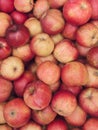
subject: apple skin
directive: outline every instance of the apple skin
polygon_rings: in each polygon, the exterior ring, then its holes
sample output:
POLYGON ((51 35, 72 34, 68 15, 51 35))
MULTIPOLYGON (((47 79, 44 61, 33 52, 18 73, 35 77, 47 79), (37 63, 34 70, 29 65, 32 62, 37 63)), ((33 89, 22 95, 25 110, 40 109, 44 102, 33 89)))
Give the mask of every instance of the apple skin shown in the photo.
POLYGON ((54 111, 58 114, 65 117, 71 114, 72 114, 72 112, 76 109, 77 105, 77 100, 74 94, 73 95, 70 91, 64 90, 60 90, 56 92, 55 92, 51 102, 51 106, 54 111))
POLYGON ((48 1, 46 0, 39 0, 35 1, 35 4, 33 10, 33 15, 38 19, 40 19, 43 13, 47 11, 50 7, 48 1))
POLYGON ((14 89, 15 92, 18 97, 23 97, 23 94, 28 83, 29 83, 35 80, 35 78, 36 80, 35 75, 33 75, 31 71, 26 71, 28 70, 24 71, 24 72, 21 76, 21 77, 16 80, 13 81, 14 89))
POLYGON ((46 126, 46 130, 55 130, 53 129, 62 130, 68 130, 68 128, 67 124, 65 120, 61 118, 57 118, 55 119, 46 126))
POLYGON ((14 129, 7 124, 1 124, 0 126, 0 130, 12 130, 14 129))
POLYGON ((90 3, 88 2, 90 1, 84 0, 77 0, 79 1, 75 0, 70 1, 72 0, 65 2, 65 3, 63 7, 63 15, 66 21, 74 25, 78 25, 76 26, 82 25, 89 21, 90 17, 91 19, 92 11, 92 7, 90 3))
POLYGON ((45 83, 49 85, 51 85, 57 82, 60 78, 60 67, 55 63, 51 61, 44 61, 46 62, 42 62, 37 68, 36 73, 38 78, 45 83))
POLYGON ((15 24, 24 24, 24 23, 27 19, 28 17, 25 13, 17 11, 18 10, 15 10, 10 14, 12 19, 15 24))
POLYGON ((23 99, 19 98, 15 98, 7 102, 4 108, 4 117, 7 123, 8 125, 9 123, 9 126, 16 128, 22 127, 24 125, 30 120, 31 114, 31 109, 25 104, 23 99), (20 109, 21 108, 23 109, 20 109))
POLYGON ((12 49, 7 42, 5 38, 0 37, 0 60, 2 60, 11 55, 12 49))
POLYGON ((6 3, 6 0, 0 0, 0 11, 7 13, 11 13, 14 9, 14 0, 8 0, 6 3))
POLYGON ((77 59, 79 55, 79 53, 77 49, 72 41, 67 39, 65 39, 63 40, 57 44, 56 45, 54 48, 53 54, 56 59, 61 63, 65 63, 64 64, 66 63, 77 59))
POLYGON ((32 116, 31 116, 34 121, 41 125, 46 125, 53 121, 57 115, 57 113, 53 111, 50 105, 45 108, 41 110, 32 110, 32 116))
POLYGON ((77 29, 76 36, 76 40, 78 43, 79 44, 82 46, 87 47, 92 47, 96 45, 97 45, 98 39, 98 28, 93 24, 89 22, 81 26, 77 29))
POLYGON ((86 85, 88 81, 88 72, 86 66, 82 63, 78 61, 72 61, 64 65, 61 71, 61 78, 63 83, 68 86, 77 86, 86 85))
POLYGON ((2 102, 1 104, 0 102, 0 125, 3 124, 7 123, 6 122, 5 117, 4 119, 4 114, 3 113, 6 102, 2 102))
POLYGON ((56 9, 50 9, 46 12, 44 12, 40 19, 43 31, 48 34, 50 35, 54 35, 59 33, 63 31, 65 23, 64 19, 60 10, 56 9))
POLYGON ((87 62, 92 66, 98 69, 98 46, 94 47, 92 47, 88 52, 86 58, 87 58, 87 62))
POLYGON ((40 110, 41 110, 48 106, 50 102, 52 97, 52 93, 48 85, 39 80, 35 80, 37 81, 34 81, 28 84, 24 92, 23 98, 25 102, 25 104, 31 108, 31 109, 40 110))
POLYGON ((94 88, 84 88, 86 89, 82 90, 79 96, 79 103, 81 108, 88 114, 94 117, 98 117, 98 108, 97 110, 98 106, 97 108, 98 104, 97 100, 98 94, 98 89, 94 88))
POLYGON ((1 76, 2 76, 6 79, 10 80, 11 81, 18 79, 23 73, 25 68, 24 69, 25 66, 23 62, 20 58, 14 56, 10 56, 6 58, 1 62, 0 68, 1 76))
POLYGON ((66 0, 59 0, 61 1, 55 0, 48 0, 50 7, 53 8, 57 9, 65 5, 63 4, 68 1, 66 0))
POLYGON ((7 101, 9 98, 13 88, 13 85, 11 81, 4 79, 1 75, 0 77, 0 103, 3 102, 7 101))
POLYGON ((16 24, 14 24, 9 27, 8 28, 6 31, 6 36, 5 36, 7 41, 9 45, 13 47, 17 47, 21 46, 25 44, 29 41, 30 37, 30 34, 28 28, 27 30, 27 26, 26 28, 25 26, 21 24, 22 25, 16 24), (18 40, 17 38, 18 36, 18 40))
POLYGON ((74 126, 78 126, 78 127, 82 126, 85 122, 87 118, 87 114, 78 104, 77 106, 73 113, 70 115, 66 117, 65 118, 66 122, 71 125, 74 126))
POLYGON ((29 1, 25 0, 20 0, 22 1, 18 0, 14 0, 14 6, 17 11, 21 12, 26 13, 30 12, 33 8, 34 2, 33 0, 27 0, 29 1))
POLYGON ((82 130, 97 130, 98 128, 98 119, 93 117, 92 117, 88 119, 85 123, 82 128, 82 130))

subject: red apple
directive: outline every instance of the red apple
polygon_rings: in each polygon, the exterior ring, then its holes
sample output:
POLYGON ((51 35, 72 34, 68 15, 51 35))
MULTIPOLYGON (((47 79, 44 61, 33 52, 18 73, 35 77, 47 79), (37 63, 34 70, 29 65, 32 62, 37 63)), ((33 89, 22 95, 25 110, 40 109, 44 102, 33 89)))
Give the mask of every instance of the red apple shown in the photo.
POLYGON ((0 125, 3 124, 7 123, 6 122, 5 117, 4 119, 4 114, 3 113, 6 102, 2 102, 1 104, 0 102, 0 125))
POLYGON ((8 0, 6 3, 6 0, 0 0, 0 11, 8 13, 11 13, 14 9, 14 0, 8 0))
POLYGON ((63 6, 64 6, 65 2, 67 2, 67 0, 63 0, 57 1, 59 0, 48 0, 49 4, 51 8, 59 8, 63 6))
POLYGON ((46 56, 50 55, 53 51, 54 47, 54 43, 51 37, 46 33, 42 33, 38 34, 36 36, 32 37, 30 44, 30 49, 31 47, 32 52, 39 56, 46 56))
POLYGON ((98 69, 98 46, 94 47, 92 47, 88 52, 86 57, 89 64, 94 67, 98 69))
POLYGON ((66 22, 64 28, 64 29, 62 33, 65 39, 66 38, 67 38, 71 40, 75 40, 75 35, 78 28, 78 26, 70 24, 71 23, 66 22))
POLYGON ((70 116, 68 115, 72 114, 72 112, 76 109, 77 105, 77 100, 74 94, 73 95, 70 91, 64 90, 60 90, 56 92, 55 91, 53 98, 52 96, 51 106, 54 111, 58 114, 65 117, 66 116, 70 116))
POLYGON ((16 48, 13 48, 12 51, 12 55, 18 57, 25 62, 27 62, 31 61, 34 57, 35 55, 31 50, 29 43, 26 44, 21 46, 20 46, 16 48))
POLYGON ((6 58, 1 62, 0 70, 1 74, 5 79, 12 80, 16 80, 17 79, 23 74, 24 70, 24 65, 23 61, 19 58, 14 56, 10 56, 6 58))
POLYGON ((18 129, 21 130, 42 130, 42 129, 41 125, 40 125, 35 122, 31 121, 29 122, 20 128, 18 129))
POLYGON ((8 124, 12 127, 18 128, 21 127, 27 123, 30 119, 31 115, 31 111, 29 107, 24 103, 23 99, 19 98, 14 98, 16 99, 13 99, 6 103, 5 107, 4 108, 4 117, 7 123, 8 124))
POLYGON ((98 0, 89 0, 90 3, 92 7, 92 14, 91 19, 95 19, 94 20, 98 19, 98 12, 97 14, 98 10, 98 0))
POLYGON ((49 86, 52 92, 55 92, 59 89, 61 82, 59 79, 58 81, 50 85, 49 86))
POLYGON ((53 111, 50 105, 45 108, 41 110, 32 110, 32 119, 36 122, 41 125, 46 125, 53 121, 57 115, 57 113, 53 111))
POLYGON ((8 100, 11 94, 13 87, 13 85, 11 81, 7 80, 0 76, 0 102, 3 102, 8 100))
POLYGON ((37 75, 38 78, 45 83, 49 85, 51 85, 57 82, 60 78, 60 67, 55 63, 51 61, 47 61, 43 62, 38 66, 36 71, 37 75))
POLYGON ((91 117, 91 118, 88 119, 83 126, 82 130, 97 130, 98 128, 98 119, 96 118, 91 117))
POLYGON ((7 42, 5 38, 1 38, 0 36, 0 60, 2 60, 11 55, 12 50, 8 43, 7 42))
POLYGON ((57 118, 52 121, 52 122, 47 125, 46 130, 68 130, 68 127, 66 121, 61 118, 57 118))
POLYGON ((10 14, 12 19, 14 22, 14 23, 19 24, 24 24, 24 23, 28 17, 26 14, 27 13, 20 12, 16 10, 14 11, 10 14))
POLYGON ((0 126, 0 130, 12 130, 14 129, 7 124, 1 124, 0 126))
POLYGON ((63 31, 65 23, 64 19, 60 10, 56 9, 49 9, 48 11, 43 13, 43 16, 42 14, 40 21, 41 19, 41 23, 43 31, 48 34, 53 35, 57 34, 63 31))
POLYGON ((24 24, 28 29, 30 33, 31 38, 32 37, 38 34, 43 32, 42 27, 40 22, 37 18, 33 17, 31 17, 27 19, 24 23, 24 24))
POLYGON ((77 29, 76 36, 76 40, 78 43, 79 44, 85 47, 91 47, 96 45, 98 41, 98 28, 93 24, 89 22, 81 26, 77 29))
POLYGON ((85 122, 87 118, 87 114, 78 104, 77 106, 73 113, 70 115, 66 117, 65 118, 66 122, 71 125, 74 126, 82 126, 85 122))
POLYGON ((14 0, 14 6, 17 11, 21 12, 26 13, 30 12, 33 8, 34 2, 33 0, 27 0, 29 1, 25 0, 20 0, 22 1, 18 0, 14 0))
POLYGON ((81 130, 81 128, 73 128, 70 130, 81 130))
POLYGON ((98 104, 97 100, 98 96, 98 89, 94 88, 87 88, 83 90, 82 90, 79 96, 79 101, 80 105, 85 112, 94 117, 98 117, 98 104))
POLYGON ((50 102, 52 97, 52 93, 48 85, 39 80, 35 81, 34 81, 28 84, 24 92, 24 93, 23 97, 26 104, 28 106, 32 109, 37 110, 41 110, 48 106, 50 102))
POLYGON ((88 0, 77 0, 79 1, 75 0, 69 0, 66 2, 65 3, 63 7, 63 15, 66 21, 74 25, 80 25, 84 24, 89 21, 90 17, 91 19, 92 11, 92 7, 88 0))
POLYGON ((39 0, 35 1, 35 6, 34 4, 33 12, 34 16, 38 19, 40 19, 40 18, 44 12, 45 12, 50 8, 49 4, 47 0, 39 0))
POLYGON ((57 44, 56 45, 53 52, 54 57, 61 63, 66 63, 77 59, 79 55, 78 51, 74 44, 71 40, 65 39, 63 40, 57 44))
POLYGON ((70 62, 64 65, 64 66, 61 71, 61 78, 63 83, 68 86, 77 86, 86 85, 88 81, 88 72, 86 66, 82 63, 78 61, 73 61, 71 62, 70 62))
POLYGON ((5 36, 7 41, 9 45, 13 47, 17 47, 21 46, 25 44, 29 41, 30 35, 29 30, 28 30, 26 26, 25 28, 25 26, 21 24, 22 25, 16 24, 11 25, 13 26, 8 27, 8 29, 6 31, 6 36, 5 36))
POLYGON ((16 80, 15 79, 13 83, 14 85, 14 90, 17 95, 17 96, 22 97, 23 97, 23 94, 28 83, 29 83, 35 80, 35 75, 33 75, 31 71, 27 71, 27 69, 21 76, 21 77, 16 80))

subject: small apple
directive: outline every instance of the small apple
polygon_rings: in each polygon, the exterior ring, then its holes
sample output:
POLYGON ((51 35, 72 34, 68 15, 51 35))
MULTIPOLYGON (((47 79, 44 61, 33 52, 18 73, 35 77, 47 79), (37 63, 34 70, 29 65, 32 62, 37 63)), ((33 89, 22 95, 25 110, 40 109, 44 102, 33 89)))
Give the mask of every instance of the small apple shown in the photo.
POLYGON ((21 127, 27 123, 30 119, 31 115, 31 109, 25 104, 23 99, 19 98, 15 98, 7 102, 4 108, 4 117, 8 125, 12 127, 17 128, 21 127))
POLYGON ((23 74, 24 70, 24 65, 23 61, 19 58, 14 56, 10 56, 6 58, 1 62, 0 71, 1 75, 6 79, 11 80, 16 80, 17 79, 23 74))
POLYGON ((23 95, 23 99, 24 99, 26 105, 30 107, 32 109, 37 110, 41 110, 48 106, 50 102, 52 97, 52 93, 48 85, 39 80, 34 81, 32 82, 27 85, 23 95))
POLYGON ((6 102, 2 102, 1 104, 0 102, 0 125, 3 124, 7 123, 6 122, 5 117, 4 119, 4 114, 3 113, 6 102))
POLYGON ((9 26, 6 31, 6 36, 5 36, 7 41, 9 45, 13 47, 17 47, 21 46, 25 44, 29 41, 30 35, 29 30, 27 29, 28 28, 21 24, 14 24, 10 26, 9 26))
POLYGON ((76 109, 77 105, 77 100, 74 94, 69 91, 65 90, 60 90, 56 92, 55 92, 52 98, 51 105, 51 106, 53 110, 54 111, 58 114, 65 117, 71 115, 74 110, 76 109))

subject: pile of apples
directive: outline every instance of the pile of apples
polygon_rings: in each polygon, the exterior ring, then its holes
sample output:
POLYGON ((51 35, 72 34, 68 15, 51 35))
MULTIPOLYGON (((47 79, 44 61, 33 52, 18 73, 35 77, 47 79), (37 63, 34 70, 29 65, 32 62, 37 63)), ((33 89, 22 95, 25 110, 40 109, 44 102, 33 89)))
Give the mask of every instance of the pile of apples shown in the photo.
POLYGON ((31 0, 0 0, 0 130, 98 130, 98 0, 31 0))

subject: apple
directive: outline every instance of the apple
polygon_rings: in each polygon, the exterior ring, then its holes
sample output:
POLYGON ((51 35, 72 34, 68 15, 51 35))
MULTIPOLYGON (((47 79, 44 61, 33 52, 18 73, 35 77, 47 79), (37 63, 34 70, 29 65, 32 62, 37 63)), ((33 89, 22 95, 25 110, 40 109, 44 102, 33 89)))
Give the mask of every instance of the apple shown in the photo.
POLYGON ((13 88, 13 85, 11 81, 4 79, 1 75, 0 77, 0 103, 3 102, 7 101, 9 98, 13 88))
POLYGON ((15 92, 17 96, 22 97, 23 97, 24 92, 27 85, 29 83, 35 80, 35 75, 33 75, 31 71, 29 71, 25 70, 23 74, 22 73, 21 77, 16 80, 13 81, 14 89, 15 92))
POLYGON ((23 99, 19 98, 15 98, 7 102, 4 108, 4 117, 8 125, 12 127, 18 128, 24 126, 26 124, 28 124, 26 123, 30 120, 31 114, 31 109, 25 104, 23 99))
POLYGON ((4 12, 0 12, 0 37, 5 37, 6 31, 8 27, 12 25, 12 19, 10 15, 4 12))
POLYGON ((98 106, 97 108, 98 104, 97 100, 96 102, 98 95, 98 89, 96 88, 86 88, 82 91, 81 92, 79 96, 79 103, 82 109, 88 114, 94 117, 98 117, 98 108, 97 110, 98 106))
POLYGON ((70 129, 73 130, 82 130, 79 128, 72 128, 74 129, 70 129))
POLYGON ((64 28, 63 33, 62 31, 62 36, 63 34, 64 38, 67 38, 71 40, 75 40, 76 30, 77 32, 78 26, 70 24, 69 22, 66 22, 64 28))
POLYGON ((54 48, 53 54, 56 59, 61 63, 66 63, 77 59, 79 55, 78 51, 74 44, 71 40, 65 39, 63 40, 57 44, 56 45, 54 48))
POLYGON ((58 81, 50 85, 49 86, 51 90, 53 93, 57 91, 59 89, 61 82, 59 79, 58 81))
POLYGON ((50 123, 46 126, 46 130, 55 130, 53 129, 60 130, 68 130, 68 128, 67 124, 65 120, 61 118, 57 118, 55 119, 50 123))
POLYGON ((88 81, 88 72, 86 66, 82 63, 78 61, 73 61, 66 63, 63 67, 61 71, 61 79, 64 84, 68 86, 77 86, 86 85, 88 81))
POLYGON ((27 30, 27 26, 26 28, 25 26, 21 24, 22 25, 18 24, 14 24, 10 26, 9 26, 6 31, 6 36, 5 36, 7 41, 10 46, 14 47, 18 47, 24 45, 28 42, 30 38, 30 34, 28 28, 27 30))
POLYGON ((54 43, 51 37, 46 33, 41 33, 39 34, 35 35, 37 36, 32 37, 30 43, 30 47, 33 53, 34 52, 36 55, 41 56, 46 56, 50 55, 53 51, 54 47, 54 43))
POLYGON ((29 62, 30 61, 34 58, 35 54, 31 51, 30 45, 31 44, 27 43, 24 45, 20 46, 16 48, 13 48, 12 51, 12 55, 18 57, 25 62, 29 62))
POLYGON ((98 46, 94 47, 92 47, 88 52, 86 56, 87 60, 88 63, 92 66, 98 69, 98 46))
POLYGON ((92 14, 91 19, 95 20, 98 19, 98 12, 97 14, 98 10, 98 0, 89 0, 90 3, 92 7, 92 14))
POLYGON ((63 7, 63 15, 65 19, 68 23, 70 23, 74 25, 78 25, 76 26, 82 25, 86 23, 90 20, 92 13, 92 7, 88 0, 77 0, 79 1, 75 0, 69 0, 66 2, 65 3, 63 7))
POLYGON ((12 130, 14 129, 7 124, 1 124, 0 126, 0 130, 12 130))
POLYGON ((7 42, 5 38, 0 37, 0 60, 2 60, 6 58, 11 55, 12 50, 8 43, 7 42))
POLYGON ((1 74, 1 77, 2 75, 5 79, 12 80, 10 81, 18 79, 23 73, 24 71, 24 65, 23 61, 19 58, 14 56, 10 56, 6 58, 1 62, 0 70, 1 74))
POLYGON ((75 95, 69 91, 65 90, 60 90, 56 92, 55 92, 52 98, 51 105, 51 106, 53 110, 54 111, 59 115, 66 117, 67 116, 71 115, 74 110, 76 109, 77 105, 77 100, 75 95))
POLYGON ((85 122, 87 118, 87 114, 78 104, 77 106, 73 113, 70 115, 66 117, 65 118, 66 122, 71 125, 74 126, 82 126, 85 122))
POLYGON ((50 35, 54 35, 59 33, 63 31, 65 23, 64 19, 60 10, 56 9, 50 9, 46 12, 44 12, 40 19, 43 31, 48 34, 50 35))
POLYGON ((32 109, 37 110, 41 110, 48 106, 50 102, 52 97, 52 93, 48 85, 39 80, 35 80, 37 81, 33 81, 27 85, 23 95, 23 99, 24 99, 26 105, 30 107, 32 109))
POLYGON ((38 21, 38 19, 34 17, 31 17, 27 19, 24 23, 24 24, 28 29, 30 33, 31 38, 32 37, 38 34, 43 32, 42 27, 40 21, 39 19, 38 21))
POLYGON ((56 63, 57 63, 57 61, 53 54, 51 54, 47 56, 35 56, 34 60, 37 65, 40 65, 42 62, 49 61, 56 63))
POLYGON ((12 19, 15 24, 25 24, 23 23, 27 20, 28 16, 27 17, 26 13, 20 12, 16 10, 14 10, 10 15, 12 19))
POLYGON ((37 123, 33 121, 31 121, 29 122, 20 128, 18 129, 21 130, 42 130, 42 127, 37 123))
POLYGON ((32 0, 27 0, 29 1, 25 0, 20 0, 22 1, 18 0, 14 0, 14 6, 17 11, 21 12, 26 13, 30 12, 33 8, 34 4, 34 1, 32 0))
POLYGON ((36 3, 35 4, 33 10, 33 15, 38 19, 40 19, 43 13, 47 11, 50 7, 48 1, 49 0, 38 0, 34 2, 36 3))
POLYGON ((47 61, 43 62, 38 66, 36 71, 37 75, 38 78, 45 83, 49 85, 51 85, 57 82, 60 78, 60 67, 55 63, 51 61, 47 61))
POLYGON ((14 9, 14 0, 8 0, 6 3, 6 0, 0 0, 0 11, 7 13, 11 13, 14 9))
POLYGON ((93 24, 89 22, 81 26, 77 29, 76 36, 76 40, 78 43, 79 44, 85 47, 92 47, 96 45, 98 41, 98 28, 93 24))
POLYGON ((57 8, 57 9, 63 6, 64 6, 64 4, 68 1, 66 0, 59 0, 61 1, 55 0, 48 0, 49 4, 51 8, 57 8))
POLYGON ((88 81, 85 87, 89 87, 90 89, 90 87, 94 88, 98 88, 98 69, 95 69, 97 68, 90 66, 92 65, 86 64, 86 66, 88 73, 88 81))
POLYGON ((31 116, 34 121, 41 125, 46 125, 53 121, 57 115, 57 113, 53 111, 50 105, 41 110, 32 110, 32 115, 31 116))
POLYGON ((98 128, 98 119, 93 117, 92 117, 88 119, 85 123, 82 128, 82 130, 97 130, 98 128))
POLYGON ((2 102, 1 104, 0 102, 0 125, 3 124, 7 123, 6 122, 5 117, 4 119, 4 114, 3 113, 6 102, 2 102))

